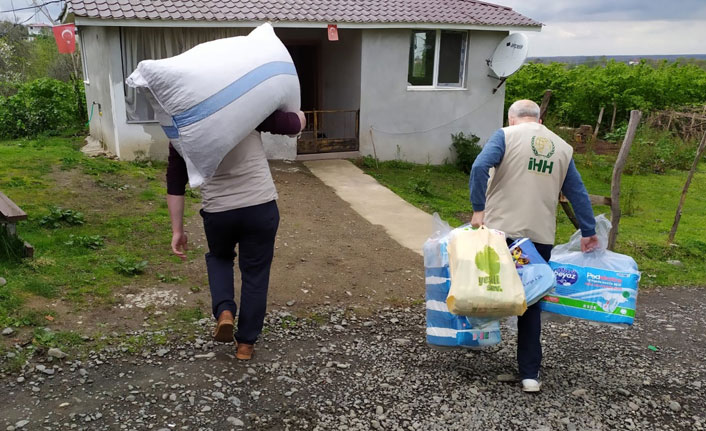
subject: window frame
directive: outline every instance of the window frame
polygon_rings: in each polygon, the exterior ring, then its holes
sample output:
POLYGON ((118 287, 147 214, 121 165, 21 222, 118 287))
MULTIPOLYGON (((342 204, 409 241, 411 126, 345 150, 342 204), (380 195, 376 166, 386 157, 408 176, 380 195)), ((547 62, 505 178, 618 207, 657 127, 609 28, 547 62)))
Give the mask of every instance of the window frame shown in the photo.
MULTIPOLYGON (((425 31, 435 31, 436 35, 435 40, 434 54, 433 81, 432 85, 416 85, 410 84, 408 78, 407 87, 407 91, 445 91, 449 90, 454 91, 463 90, 467 90, 467 72, 468 56, 470 37, 470 32, 466 30, 420 29, 413 29, 409 39, 410 47, 410 52, 412 46, 415 33, 425 31), (439 84, 439 69, 442 31, 460 33, 465 34, 465 42, 462 46, 462 71, 460 75, 461 79, 460 85, 452 84, 439 84)), ((409 76, 409 57, 408 59, 407 79, 409 76)))

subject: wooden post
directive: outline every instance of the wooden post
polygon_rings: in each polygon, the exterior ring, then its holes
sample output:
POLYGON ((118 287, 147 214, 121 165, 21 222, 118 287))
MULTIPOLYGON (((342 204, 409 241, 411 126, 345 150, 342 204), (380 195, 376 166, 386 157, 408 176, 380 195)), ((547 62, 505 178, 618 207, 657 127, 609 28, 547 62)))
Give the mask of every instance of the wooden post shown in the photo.
POLYGON ((612 133, 614 131, 616 115, 617 111, 617 106, 616 102, 613 102, 613 111, 611 123, 610 130, 612 133))
POLYGON ((676 233, 681 216, 683 207, 688 189, 692 180, 701 158, 706 148, 706 134, 704 134, 697 151, 695 158, 683 189, 679 204, 675 216, 674 222, 669 234, 668 243, 673 243, 676 233))
POLYGON ((628 154, 633 141, 642 116, 642 112, 638 110, 632 110, 630 114, 630 118, 627 132, 621 147, 613 170, 611 184, 611 222, 612 226, 609 235, 607 248, 612 251, 615 245, 618 233, 618 228, 621 215, 620 202, 620 193, 621 177, 624 166, 627 160, 628 154))
POLYGON ((593 140, 596 140, 599 130, 599 128, 601 124, 604 111, 604 107, 601 107, 598 118, 596 126, 594 130, 593 136, 593 140))
POLYGON ((543 97, 540 108, 540 121, 544 121, 548 109, 548 105, 550 101, 552 94, 552 90, 546 90, 543 97))
POLYGON ((580 228, 578 221, 568 200, 562 193, 560 193, 559 200, 561 206, 565 213, 576 229, 580 228))
POLYGON ((669 117, 669 119, 666 127, 665 130, 669 130, 670 129, 674 114, 673 112, 672 112, 669 117))

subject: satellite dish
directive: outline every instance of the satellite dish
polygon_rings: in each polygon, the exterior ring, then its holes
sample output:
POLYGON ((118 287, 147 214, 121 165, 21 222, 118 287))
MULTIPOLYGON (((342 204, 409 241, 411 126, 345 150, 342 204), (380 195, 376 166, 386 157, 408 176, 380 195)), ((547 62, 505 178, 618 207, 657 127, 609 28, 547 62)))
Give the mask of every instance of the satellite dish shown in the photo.
POLYGON ((505 38, 499 43, 490 59, 488 61, 488 65, 495 75, 499 78, 505 78, 511 75, 519 69, 523 64, 527 56, 528 50, 528 41, 525 35, 521 33, 513 33, 505 38))

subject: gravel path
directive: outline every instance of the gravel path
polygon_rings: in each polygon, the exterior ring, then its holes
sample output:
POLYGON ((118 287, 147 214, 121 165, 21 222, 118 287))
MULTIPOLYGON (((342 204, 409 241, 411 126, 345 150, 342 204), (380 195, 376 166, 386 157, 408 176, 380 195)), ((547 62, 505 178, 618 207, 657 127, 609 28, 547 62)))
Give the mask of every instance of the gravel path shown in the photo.
POLYGON ((382 309, 368 317, 358 317, 343 309, 319 310, 327 321, 297 320, 285 311, 270 312, 266 333, 253 359, 250 363, 236 362, 232 345, 214 344, 206 339, 213 322, 205 318, 182 343, 145 346, 143 352, 129 355, 120 344, 92 354, 84 361, 43 357, 30 363, 21 374, 0 378, 0 429, 46 430, 381 430, 706 430, 706 365, 703 359, 706 355, 706 290, 662 289, 641 294, 636 325, 628 330, 594 325, 583 321, 547 322, 544 333, 545 345, 542 393, 524 395, 517 385, 496 382, 496 375, 514 370, 515 336, 505 324, 503 328, 504 343, 479 351, 436 351, 424 344, 424 311, 421 305, 410 309, 382 309))

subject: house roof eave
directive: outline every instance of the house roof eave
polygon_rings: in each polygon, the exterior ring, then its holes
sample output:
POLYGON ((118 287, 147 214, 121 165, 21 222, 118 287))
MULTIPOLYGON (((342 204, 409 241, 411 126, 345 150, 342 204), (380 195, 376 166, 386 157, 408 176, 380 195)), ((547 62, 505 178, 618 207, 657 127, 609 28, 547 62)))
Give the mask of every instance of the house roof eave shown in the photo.
MULTIPOLYGON (((427 29, 470 30, 499 31, 527 31, 540 32, 543 25, 533 26, 491 25, 440 23, 410 23, 406 22, 390 23, 363 23, 343 22, 339 23, 319 22, 270 21, 273 27, 288 28, 325 28, 330 24, 337 24, 339 29, 427 29)), ((78 26, 133 27, 181 27, 185 28, 224 27, 237 27, 254 28, 268 21, 211 21, 179 20, 152 20, 130 19, 110 19, 92 18, 76 16, 72 13, 68 14, 62 13, 62 22, 74 22, 78 26)))

